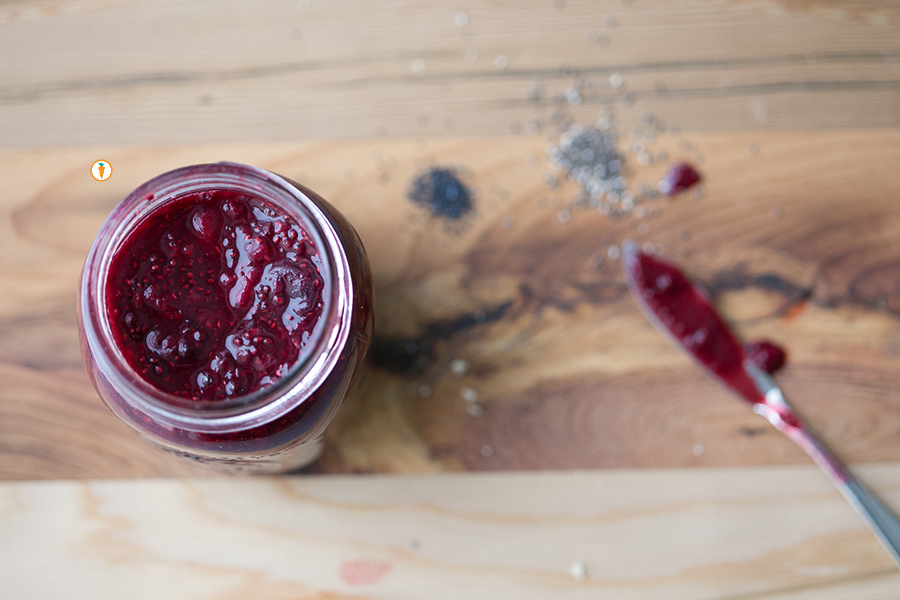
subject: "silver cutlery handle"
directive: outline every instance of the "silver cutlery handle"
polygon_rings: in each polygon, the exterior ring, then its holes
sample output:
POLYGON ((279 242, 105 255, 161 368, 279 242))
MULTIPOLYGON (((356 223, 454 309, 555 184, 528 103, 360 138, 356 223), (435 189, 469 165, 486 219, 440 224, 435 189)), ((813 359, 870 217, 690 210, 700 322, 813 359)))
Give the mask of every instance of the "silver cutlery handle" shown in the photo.
POLYGON ((754 411, 763 416, 807 453, 826 474, 863 519, 895 563, 900 569, 900 519, 859 480, 848 469, 801 420, 786 402, 779 388, 774 385, 766 394, 766 403, 754 405, 754 411))
POLYGON ((900 520, 865 486, 853 476, 838 487, 848 501, 867 522, 869 527, 896 564, 900 567, 900 520))

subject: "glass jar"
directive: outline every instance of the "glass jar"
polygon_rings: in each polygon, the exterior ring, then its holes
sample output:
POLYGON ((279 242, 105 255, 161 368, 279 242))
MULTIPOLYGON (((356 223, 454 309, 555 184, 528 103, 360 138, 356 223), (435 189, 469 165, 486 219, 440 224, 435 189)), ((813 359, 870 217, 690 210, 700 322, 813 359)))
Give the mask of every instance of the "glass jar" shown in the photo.
POLYGON ((158 447, 180 456, 234 472, 269 473, 289 471, 309 464, 321 455, 325 431, 359 371, 371 339, 373 290, 367 258, 361 241, 351 225, 333 206, 303 186, 261 168, 225 162, 185 167, 161 175, 138 187, 114 209, 103 225, 86 259, 78 301, 79 326, 83 359, 99 395, 116 416, 158 447), (173 201, 207 190, 227 190, 261 197, 293 220, 308 233, 318 253, 317 267, 322 279, 322 312, 295 365, 269 386, 243 396, 215 401, 199 401, 163 392, 141 377, 127 361, 113 332, 107 298, 110 265, 127 240, 150 215, 156 215, 173 201))

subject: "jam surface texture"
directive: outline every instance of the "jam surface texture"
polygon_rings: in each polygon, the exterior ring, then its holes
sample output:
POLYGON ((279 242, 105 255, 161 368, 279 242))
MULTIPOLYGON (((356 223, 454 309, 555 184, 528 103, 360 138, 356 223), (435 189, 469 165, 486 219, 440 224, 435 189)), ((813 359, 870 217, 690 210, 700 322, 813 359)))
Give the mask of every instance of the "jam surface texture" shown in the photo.
POLYGON ((320 273, 321 261, 312 239, 296 220, 262 197, 235 190, 215 189, 184 195, 156 209, 131 232, 112 260, 107 278, 106 301, 111 327, 122 354, 137 374, 157 389, 187 399, 213 401, 242 396, 267 387, 284 375, 298 360, 312 336, 323 312, 323 279, 320 273))

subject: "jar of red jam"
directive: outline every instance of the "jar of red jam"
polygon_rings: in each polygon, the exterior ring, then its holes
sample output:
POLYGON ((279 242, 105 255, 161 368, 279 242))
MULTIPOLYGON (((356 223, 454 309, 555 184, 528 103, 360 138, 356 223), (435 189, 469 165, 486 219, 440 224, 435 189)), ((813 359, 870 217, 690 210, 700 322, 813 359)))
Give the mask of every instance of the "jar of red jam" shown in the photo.
POLYGON ((163 174, 140 186, 115 208, 102 227, 86 260, 79 297, 79 321, 83 358, 100 397, 120 419, 156 445, 175 454, 236 472, 271 473, 297 469, 315 460, 322 451, 324 431, 340 405, 361 366, 371 338, 373 289, 366 254, 356 231, 334 207, 303 186, 265 170, 232 162, 185 167, 163 174))

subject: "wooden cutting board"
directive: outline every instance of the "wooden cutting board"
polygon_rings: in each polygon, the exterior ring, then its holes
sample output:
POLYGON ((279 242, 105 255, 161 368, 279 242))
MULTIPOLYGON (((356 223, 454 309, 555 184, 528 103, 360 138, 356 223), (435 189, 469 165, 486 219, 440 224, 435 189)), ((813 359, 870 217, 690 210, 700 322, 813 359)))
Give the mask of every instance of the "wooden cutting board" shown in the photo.
MULTIPOLYGON (((0 154, 0 178, 5 187, 0 209, 0 374, 0 479, 89 478, 187 475, 197 471, 149 448, 101 405, 83 370, 78 349, 74 302, 80 268, 93 237, 109 210, 134 187, 160 172, 187 164, 225 159, 254 163, 306 183, 338 206, 358 228, 372 261, 377 297, 373 363, 331 427, 325 457, 310 470, 328 473, 419 473, 436 471, 807 464, 807 458, 741 403, 706 380, 645 321, 626 292, 612 248, 626 238, 653 243, 706 285, 744 338, 772 338, 788 347, 791 363, 779 378, 789 399, 847 462, 897 461, 900 456, 900 204, 900 135, 890 132, 842 130, 831 132, 743 133, 659 136, 654 146, 695 162, 704 175, 703 194, 648 203, 645 217, 614 221, 594 210, 571 206, 578 189, 571 183, 548 189, 545 138, 521 136, 435 140, 387 140, 222 146, 10 151, 0 154), (434 164, 456 168, 476 195, 475 211, 456 223, 434 219, 406 197, 413 176, 434 164), (90 179, 89 165, 100 157, 110 162, 115 175, 103 184, 90 179), (463 398, 476 394, 480 417, 463 398), (450 368, 453 360, 467 361, 466 373, 450 368)), ((655 182, 664 165, 635 166, 634 178, 655 182)))

